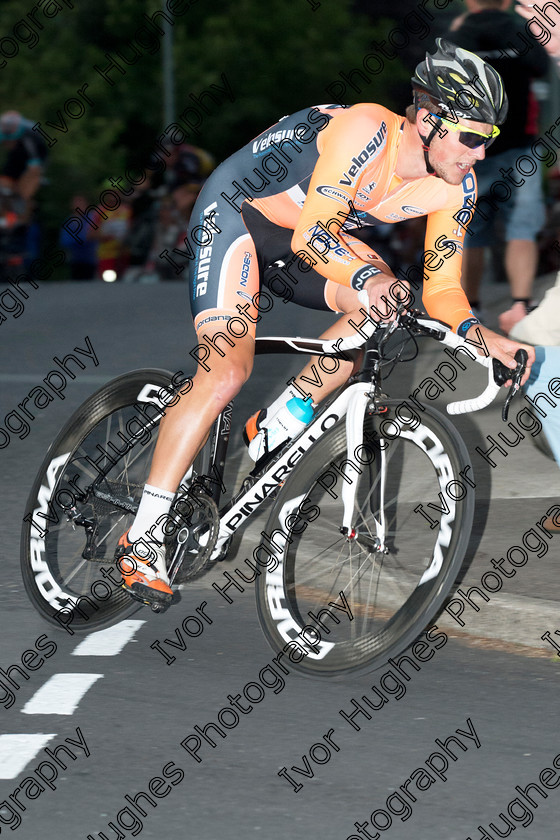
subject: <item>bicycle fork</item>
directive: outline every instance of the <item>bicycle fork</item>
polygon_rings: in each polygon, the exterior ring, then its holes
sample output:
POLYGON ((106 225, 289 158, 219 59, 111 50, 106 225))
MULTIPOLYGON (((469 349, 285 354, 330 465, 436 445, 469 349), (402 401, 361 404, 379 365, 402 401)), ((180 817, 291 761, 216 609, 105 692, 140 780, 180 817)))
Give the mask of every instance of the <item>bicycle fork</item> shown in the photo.
MULTIPOLYGON (((369 548, 387 554, 386 539, 385 490, 387 471, 387 464, 385 447, 381 446, 379 450, 380 462, 377 477, 378 485, 376 489, 379 504, 378 517, 372 509, 373 520, 375 527, 375 539, 368 533, 362 533, 354 527, 354 516, 356 508, 356 501, 357 481, 361 471, 356 468, 356 454, 363 445, 364 419, 367 407, 371 400, 371 395, 365 387, 356 388, 350 398, 346 416, 346 435, 348 459, 355 470, 351 475, 344 475, 344 481, 341 492, 341 497, 343 505, 343 518, 341 530, 348 540, 358 540, 367 544, 369 548)), ((371 487, 370 494, 374 491, 371 487)))

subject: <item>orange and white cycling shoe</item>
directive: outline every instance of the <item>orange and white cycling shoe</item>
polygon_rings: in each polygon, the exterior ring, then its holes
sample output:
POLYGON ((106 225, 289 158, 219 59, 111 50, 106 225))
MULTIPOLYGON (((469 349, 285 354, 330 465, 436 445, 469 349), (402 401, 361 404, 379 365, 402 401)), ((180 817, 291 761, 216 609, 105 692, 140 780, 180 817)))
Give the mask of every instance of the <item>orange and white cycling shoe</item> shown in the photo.
POLYGON ((141 557, 135 547, 136 543, 131 543, 128 537, 129 531, 127 531, 119 539, 115 553, 115 561, 123 579, 122 587, 135 598, 147 603, 170 604, 173 594, 167 576, 165 564, 165 549, 161 546, 150 548, 150 557, 141 557))
POLYGON ((260 409, 246 421, 243 431, 243 439, 247 447, 261 430, 262 424, 266 418, 267 414, 267 409, 260 409))
POLYGON ((550 516, 545 519, 542 524, 542 527, 551 533, 560 533, 560 518, 556 515, 554 516, 550 516))

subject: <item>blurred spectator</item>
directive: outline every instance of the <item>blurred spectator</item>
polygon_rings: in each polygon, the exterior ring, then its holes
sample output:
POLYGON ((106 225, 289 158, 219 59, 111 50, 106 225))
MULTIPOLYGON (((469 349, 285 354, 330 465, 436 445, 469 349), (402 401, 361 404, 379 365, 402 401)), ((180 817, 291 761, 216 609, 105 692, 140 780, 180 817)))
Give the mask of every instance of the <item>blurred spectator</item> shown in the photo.
MULTIPOLYGON (((128 238, 131 230, 132 214, 132 207, 131 196, 122 196, 120 205, 115 209, 108 212, 106 220, 101 217, 95 236, 98 242, 98 276, 107 282, 113 282, 117 280, 122 280, 129 263, 129 256, 128 238)), ((103 188, 110 189, 111 185, 108 181, 103 188)))
MULTIPOLYGON (((86 240, 81 244, 63 230, 60 235, 60 243, 69 253, 72 279, 90 279, 96 274, 105 281, 123 280, 127 282, 156 282, 162 279, 183 279, 171 266, 158 256, 165 249, 184 248, 184 240, 193 206, 205 180, 215 167, 214 158, 204 150, 189 144, 175 145, 169 144, 165 170, 147 179, 128 196, 123 196, 119 207, 108 212, 106 220, 99 214, 90 217, 97 226, 97 231, 92 226, 85 234, 86 240)), ((88 205, 85 195, 73 197, 71 206, 85 212, 88 205)), ((102 186, 110 190, 112 185, 109 180, 102 186)))
POLYGON ((4 280, 13 269, 21 269, 25 262, 26 246, 26 228, 21 222, 21 218, 19 214, 22 210, 21 199, 17 198, 9 187, 2 186, 0 177, 0 279, 4 280))
MULTIPOLYGON (((79 242, 64 228, 60 231, 59 244, 67 252, 70 271, 70 280, 92 280, 96 277, 98 262, 98 246, 94 229, 88 226, 86 230, 82 233, 83 241, 79 242)), ((90 203, 84 195, 75 195, 71 200, 71 206, 73 213, 77 209, 85 213, 90 203)), ((98 216, 94 223, 99 224, 102 217, 98 216)))
POLYGON ((173 267, 159 256, 164 249, 171 251, 175 248, 185 250, 184 240, 192 210, 202 186, 215 167, 215 162, 211 155, 204 150, 189 144, 183 144, 179 146, 168 146, 171 156, 167 164, 165 189, 168 194, 160 200, 159 213, 149 257, 145 269, 149 277, 164 280, 183 280, 183 272, 178 275, 173 267))
MULTIPOLYGON (((517 319, 513 318, 504 325, 504 331, 509 333, 511 337, 518 341, 536 345, 560 345, 560 272, 558 272, 555 285, 548 289, 540 306, 536 307, 532 312, 522 318, 517 319)), ((557 370, 556 375, 560 374, 560 370, 557 370)))
POLYGON ((522 317, 529 310, 533 284, 538 262, 537 236, 544 224, 545 216, 540 167, 536 160, 533 174, 518 174, 516 162, 520 156, 527 155, 533 160, 530 145, 538 133, 536 100, 531 91, 531 79, 543 76, 547 72, 548 58, 542 46, 527 33, 524 23, 508 12, 513 0, 465 0, 468 12, 455 20, 447 37, 458 45, 476 53, 491 64, 502 76, 509 101, 509 113, 500 135, 486 154, 486 159, 477 163, 478 206, 465 237, 465 253, 463 267, 463 285, 472 307, 479 308, 479 285, 484 266, 484 248, 492 245, 495 238, 493 224, 498 214, 503 217, 505 232, 505 266, 513 303, 511 312, 522 317), (501 182, 512 194, 504 201, 504 187, 497 196, 490 193, 494 182, 501 182))
MULTIPOLYGON (((556 28, 556 22, 548 17, 545 10, 542 7, 538 9, 539 14, 536 14, 536 5, 530 0, 517 0, 517 4, 515 10, 518 14, 530 21, 536 21, 539 27, 539 33, 536 33, 537 37, 542 36, 544 40, 541 42, 545 49, 558 65, 560 65, 560 30, 556 28)), ((553 7, 558 11, 557 7, 553 7)))
POLYGON ((175 280, 182 279, 180 275, 177 275, 173 267, 159 258, 159 254, 165 249, 172 251, 175 247, 179 248, 185 245, 183 241, 186 229, 178 208, 172 196, 165 196, 161 201, 159 207, 159 214, 150 253, 146 266, 146 270, 153 279, 162 280, 175 280))
POLYGON ((124 280, 129 281, 137 278, 144 270, 144 266, 148 259, 155 230, 159 211, 159 198, 158 191, 151 188, 151 180, 147 179, 142 185, 137 186, 130 197, 131 207, 131 218, 126 243, 129 253, 129 266, 125 273, 124 280))
POLYGON ((189 144, 176 145, 168 144, 167 148, 171 155, 167 161, 167 167, 165 179, 170 192, 183 185, 190 185, 193 190, 198 186, 198 192, 216 165, 214 159, 206 150, 189 144))
MULTIPOLYGON (((535 345, 536 360, 532 367, 531 374, 525 388, 528 397, 538 404, 539 410, 535 409, 535 414, 542 423, 544 432, 552 455, 560 467, 560 403, 550 398, 550 385, 557 379, 560 368, 560 272, 558 272, 555 284, 546 292, 543 302, 534 310, 521 319, 517 313, 504 313, 500 325, 514 339, 535 345)), ((516 0, 519 4, 516 8, 525 19, 537 21, 544 36, 543 45, 560 70, 560 32, 552 28, 557 25, 547 20, 547 25, 543 24, 540 16, 535 16, 535 5, 527 0, 516 0)), ((543 524, 546 529, 554 533, 560 533, 560 525, 555 523, 553 518, 549 517, 543 524)))
MULTIPOLYGON (((535 345, 536 358, 524 390, 535 406, 533 412, 542 424, 545 438, 549 451, 540 437, 534 441, 546 454, 552 455, 560 468, 560 404, 553 383, 557 382, 560 369, 560 271, 553 286, 548 290, 541 305, 507 329, 512 339, 535 345)), ((544 523, 544 527, 551 532, 560 533, 560 526, 549 517, 544 523)))
MULTIPOLYGON (((536 345, 560 345, 560 270, 556 276, 556 282, 548 289, 542 302, 536 309, 524 316, 518 312, 504 313, 501 320, 501 326, 503 330, 516 340, 536 345)), ((530 21, 534 20, 538 23, 543 39, 542 44, 551 57, 555 60, 558 70, 560 70, 560 31, 555 29, 556 24, 545 18, 545 24, 541 19, 543 15, 535 15, 537 8, 530 0, 517 0, 516 9, 520 15, 530 21)), ((558 436, 558 451, 559 455, 557 459, 560 464, 560 430, 558 436)), ((558 374, 558 364, 554 372, 558 374)), ((554 242, 557 247, 559 242, 554 242)))

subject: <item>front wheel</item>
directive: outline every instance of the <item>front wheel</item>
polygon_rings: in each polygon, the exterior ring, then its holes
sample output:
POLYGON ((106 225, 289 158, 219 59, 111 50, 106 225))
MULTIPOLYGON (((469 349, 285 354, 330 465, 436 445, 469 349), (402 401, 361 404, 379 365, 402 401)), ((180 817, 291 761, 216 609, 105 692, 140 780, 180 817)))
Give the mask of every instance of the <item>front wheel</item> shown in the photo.
POLYGON ((257 606, 262 629, 274 650, 288 652, 294 668, 309 675, 330 676, 371 671, 405 650, 437 615, 460 570, 467 549, 474 513, 474 495, 471 462, 463 441, 446 417, 430 407, 417 414, 406 404, 388 399, 381 413, 365 412, 363 445, 348 453, 344 420, 336 424, 306 453, 279 493, 265 530, 267 537, 260 546, 261 557, 268 558, 266 571, 257 578, 257 606), (342 486, 354 485, 355 495, 351 532, 343 532, 342 486))

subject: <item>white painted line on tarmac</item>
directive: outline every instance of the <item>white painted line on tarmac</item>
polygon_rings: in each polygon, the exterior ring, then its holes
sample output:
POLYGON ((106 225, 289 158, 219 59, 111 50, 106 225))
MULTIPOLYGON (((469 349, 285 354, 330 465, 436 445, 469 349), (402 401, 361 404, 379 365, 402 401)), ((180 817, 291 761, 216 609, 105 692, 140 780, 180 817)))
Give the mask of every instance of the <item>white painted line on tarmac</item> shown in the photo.
POLYGON ((49 734, 37 733, 39 734, 6 734, 0 735, 0 779, 11 779, 19 775, 30 761, 35 757, 57 733, 49 734))
MULTIPOLYGON (((14 383, 18 382, 27 383, 32 383, 36 384, 38 379, 41 380, 41 374, 22 374, 0 373, 0 383, 14 383)), ((105 384, 112 378, 110 375, 92 374, 78 374, 76 380, 77 384, 84 383, 105 384)), ((69 381, 74 381, 69 377, 69 381)))
POLYGON ((120 653, 126 645, 145 622, 144 620, 125 620, 112 627, 91 633, 82 641, 78 645, 72 653, 72 655, 84 656, 114 656, 120 653))
POLYGON ((26 714, 45 714, 70 715, 75 711, 81 699, 93 684, 105 675, 99 674, 68 673, 64 674, 55 674, 40 688, 35 693, 25 705, 21 711, 26 714))

